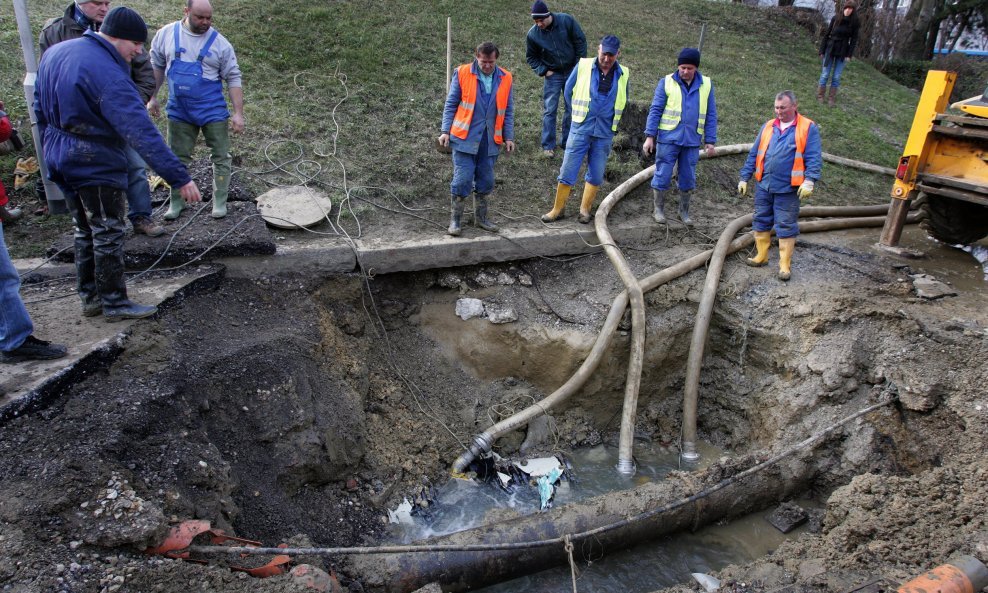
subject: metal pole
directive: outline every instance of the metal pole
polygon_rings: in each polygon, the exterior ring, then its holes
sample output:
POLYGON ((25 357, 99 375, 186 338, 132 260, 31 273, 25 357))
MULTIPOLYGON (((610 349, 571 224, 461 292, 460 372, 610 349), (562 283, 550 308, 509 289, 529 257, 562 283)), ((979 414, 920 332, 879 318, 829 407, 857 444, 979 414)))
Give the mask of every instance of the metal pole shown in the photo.
POLYGON ((701 28, 699 40, 698 45, 698 50, 702 55, 702 50, 705 36, 706 22, 701 24, 701 28))
POLYGON ((38 162, 48 204, 50 214, 62 214, 68 212, 64 197, 58 186, 48 180, 48 171, 43 154, 43 149, 37 120, 34 108, 34 91, 38 62, 34 52, 34 43, 27 11, 26 0, 13 0, 14 9, 23 52, 26 72, 23 85, 28 114, 32 125, 32 135, 38 162))
POLYGON ((451 73, 452 68, 451 63, 451 17, 447 17, 447 38, 446 47, 447 51, 446 85, 446 92, 448 96, 451 84, 451 73))

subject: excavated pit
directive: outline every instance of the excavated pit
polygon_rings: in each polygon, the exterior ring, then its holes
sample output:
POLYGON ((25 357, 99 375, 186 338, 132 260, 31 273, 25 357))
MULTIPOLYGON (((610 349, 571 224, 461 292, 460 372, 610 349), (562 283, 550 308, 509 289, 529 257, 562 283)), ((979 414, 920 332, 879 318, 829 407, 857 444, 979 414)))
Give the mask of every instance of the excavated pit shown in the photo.
MULTIPOLYGON (((98 556, 109 548, 138 549, 159 541, 172 522, 196 517, 269 545, 361 546, 388 541, 387 510, 405 497, 424 508, 463 446, 490 424, 545 397, 569 377, 588 352, 617 287, 606 260, 600 255, 564 263, 540 261, 377 277, 369 281, 371 300, 360 276, 227 278, 213 289, 172 304, 157 321, 135 325, 120 358, 70 388, 43 411, 12 420, 3 426, 0 518, 13 549, 57 560, 67 543, 98 556), (487 315, 506 323, 456 317, 458 299, 482 299, 487 315), (41 523, 49 545, 40 553, 24 535, 27 523, 41 523)), ((948 311, 914 300, 900 270, 874 260, 853 263, 871 281, 852 291, 843 283, 849 268, 831 248, 801 243, 807 268, 816 259, 813 281, 782 285, 743 268, 729 273, 716 307, 700 385, 699 433, 727 453, 694 480, 699 483, 729 476, 883 398, 897 396, 899 401, 839 430, 820 445, 800 451, 773 477, 799 476, 792 486, 766 496, 775 503, 799 494, 825 498, 860 475, 907 480, 934 470, 983 441, 985 418, 970 402, 983 400, 985 333, 976 314, 979 298, 948 311)), ((702 277, 693 274, 647 294, 648 332, 636 438, 673 447, 679 439, 685 364, 702 277)), ((501 456, 533 455, 616 442, 626 371, 630 324, 627 316, 601 365, 576 397, 550 413, 553 423, 507 435, 494 445, 501 456)), ((139 559, 133 590, 191 570, 221 590, 241 590, 219 571, 180 563, 157 564, 139 559)), ((335 558, 308 560, 340 569, 341 582, 352 590, 395 590, 380 565, 368 574, 335 558)), ((242 590, 281 590, 275 578, 242 590)), ((10 561, 2 561, 0 578, 18 574, 10 561)), ((984 460, 967 460, 964 471, 983 471, 984 460)), ((695 479, 684 473, 677 478, 685 486, 695 479)), ((757 480, 737 491, 766 486, 757 480)))

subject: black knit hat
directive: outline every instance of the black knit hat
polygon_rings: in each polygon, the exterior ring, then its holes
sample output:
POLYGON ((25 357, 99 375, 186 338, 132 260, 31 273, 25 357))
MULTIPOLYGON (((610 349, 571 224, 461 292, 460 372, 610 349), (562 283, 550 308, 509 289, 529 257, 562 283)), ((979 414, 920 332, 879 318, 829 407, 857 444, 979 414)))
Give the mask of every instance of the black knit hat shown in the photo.
POLYGON ((683 48, 679 54, 678 59, 678 65, 688 64, 699 67, 700 61, 700 53, 698 49, 694 48, 683 48))
POLYGON ((148 34, 147 27, 143 19, 135 10, 119 5, 108 12, 100 28, 100 32, 108 36, 120 39, 142 43, 146 42, 148 34))
POLYGON ((539 19, 548 17, 551 14, 547 5, 543 0, 538 0, 533 3, 531 11, 531 15, 533 19, 539 19))

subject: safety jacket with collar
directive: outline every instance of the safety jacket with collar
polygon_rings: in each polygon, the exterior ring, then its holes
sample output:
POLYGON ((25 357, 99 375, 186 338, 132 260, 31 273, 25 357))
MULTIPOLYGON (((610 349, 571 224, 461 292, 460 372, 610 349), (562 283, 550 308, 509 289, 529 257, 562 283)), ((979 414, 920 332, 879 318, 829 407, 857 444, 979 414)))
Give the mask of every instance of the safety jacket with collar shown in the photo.
MULTIPOLYGON (((597 90, 599 75, 594 77, 596 58, 584 58, 579 61, 575 75, 575 83, 572 88, 571 106, 572 110, 572 123, 577 124, 584 122, 592 111, 597 115, 606 115, 607 106, 601 105, 601 101, 594 102, 594 97, 599 97, 597 90)), ((628 83, 630 71, 616 62, 613 67, 617 69, 616 94, 613 86, 609 97, 614 95, 613 104, 613 117, 611 127, 611 132, 616 132, 627 102, 628 83)))
POLYGON ((495 150, 507 140, 513 140, 513 77, 510 72, 497 66, 492 75, 491 91, 488 95, 482 88, 478 63, 474 62, 457 67, 444 108, 442 132, 450 134, 454 150, 475 155, 485 132, 489 131, 488 142, 494 141, 488 148, 495 150))
POLYGON ((740 173, 740 178, 744 180, 754 177, 762 189, 771 193, 781 193, 792 192, 807 179, 815 181, 820 178, 822 167, 822 148, 818 126, 811 120, 797 113, 796 118, 792 126, 783 131, 777 119, 770 120, 763 125, 740 173))
POLYGON ((686 86, 677 71, 660 79, 656 87, 645 126, 645 136, 655 137, 657 142, 689 147, 717 143, 718 119, 715 95, 712 80, 697 71, 692 84, 686 86))

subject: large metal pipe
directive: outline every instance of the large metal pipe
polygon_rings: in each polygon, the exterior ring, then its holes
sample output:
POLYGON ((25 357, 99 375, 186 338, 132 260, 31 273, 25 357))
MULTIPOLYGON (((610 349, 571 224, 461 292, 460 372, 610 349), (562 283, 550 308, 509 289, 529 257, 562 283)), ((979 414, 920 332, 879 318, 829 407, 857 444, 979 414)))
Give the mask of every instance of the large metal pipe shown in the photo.
POLYGON ((23 85, 24 95, 28 113, 32 126, 32 137, 40 169, 39 173, 45 188, 46 197, 50 213, 55 214, 67 213, 68 209, 63 195, 58 186, 48 179, 48 170, 44 157, 43 148, 36 115, 34 108, 34 91, 38 62, 34 52, 34 43, 25 0, 13 0, 15 13, 23 54, 26 72, 23 85))

